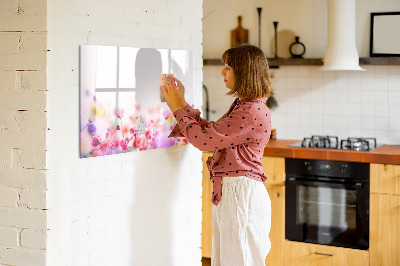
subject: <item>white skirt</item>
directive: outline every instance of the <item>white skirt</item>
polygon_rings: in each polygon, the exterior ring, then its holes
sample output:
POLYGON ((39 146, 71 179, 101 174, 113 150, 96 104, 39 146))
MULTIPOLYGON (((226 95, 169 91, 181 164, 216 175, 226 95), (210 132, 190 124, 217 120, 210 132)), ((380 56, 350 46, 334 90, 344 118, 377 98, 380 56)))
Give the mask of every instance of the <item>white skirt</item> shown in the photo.
POLYGON ((212 246, 212 266, 261 266, 265 265, 265 259, 271 247, 269 236, 271 224, 271 202, 267 191, 263 183, 243 176, 237 177, 222 177, 222 195, 221 200, 217 206, 213 205, 212 216, 213 229, 212 246))

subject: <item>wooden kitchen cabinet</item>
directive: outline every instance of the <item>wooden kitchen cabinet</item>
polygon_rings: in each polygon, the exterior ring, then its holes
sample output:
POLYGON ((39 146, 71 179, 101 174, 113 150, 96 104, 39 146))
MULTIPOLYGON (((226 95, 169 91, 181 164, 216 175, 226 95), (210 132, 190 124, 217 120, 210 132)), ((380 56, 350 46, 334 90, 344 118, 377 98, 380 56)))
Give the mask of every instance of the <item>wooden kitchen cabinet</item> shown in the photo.
POLYGON ((286 266, 353 266, 364 266, 369 265, 369 255, 368 251, 345 248, 313 244, 290 241, 286 240, 284 244, 284 251, 285 255, 284 264, 286 266))
POLYGON ((373 193, 370 197, 370 254, 371 266, 385 266, 400 265, 400 196, 396 195, 391 195, 377 194, 373 193))
POLYGON ((285 185, 285 158, 281 157, 278 157, 264 156, 261 161, 262 162, 264 171, 268 178, 265 182, 265 184, 274 185, 285 185))
MULTIPOLYGON (((266 187, 271 200, 272 210, 272 216, 270 238, 272 247, 266 259, 266 266, 272 266, 283 265, 284 223, 284 182, 285 178, 284 171, 284 165, 285 159, 282 157, 263 157, 262 161, 265 173, 269 177, 265 183, 266 187)), ((213 154, 210 152, 205 152, 203 155, 203 179, 202 210, 202 257, 210 258, 212 254, 212 205, 211 201, 212 189, 212 184, 210 181, 210 176, 206 164, 207 158, 213 154)))
POLYGON ((211 258, 212 252, 212 207, 213 205, 211 201, 212 191, 212 183, 210 180, 210 175, 206 163, 208 157, 214 154, 210 152, 204 152, 202 156, 203 166, 203 179, 202 184, 203 188, 202 197, 202 230, 201 241, 202 257, 211 258))
POLYGON ((271 185, 265 184, 271 201, 271 228, 269 236, 271 243, 271 249, 268 254, 266 258, 266 266, 272 266, 283 265, 284 236, 285 234, 285 224, 284 220, 285 216, 284 209, 285 211, 285 193, 285 187, 283 186, 271 185))
POLYGON ((380 193, 385 194, 400 195, 400 165, 382 164, 378 164, 370 163, 370 189, 371 193, 380 193))
POLYGON ((271 249, 266 259, 266 266, 270 266, 283 265, 284 236, 285 234, 285 187, 284 188, 285 180, 285 158, 281 157, 275 157, 263 156, 262 161, 264 171, 268 177, 265 183, 271 202, 271 230, 269 235, 271 243, 271 249))
POLYGON ((370 176, 371 182, 370 207, 370 266, 383 266, 400 265, 400 183, 400 165, 378 164, 370 164, 371 170, 370 176))

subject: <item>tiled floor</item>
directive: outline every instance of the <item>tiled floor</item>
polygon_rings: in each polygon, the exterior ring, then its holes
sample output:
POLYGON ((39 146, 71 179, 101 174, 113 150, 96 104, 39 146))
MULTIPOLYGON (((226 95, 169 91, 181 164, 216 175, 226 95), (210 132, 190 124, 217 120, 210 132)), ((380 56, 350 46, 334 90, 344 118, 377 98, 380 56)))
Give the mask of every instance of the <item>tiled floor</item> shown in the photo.
POLYGON ((202 266, 211 266, 211 259, 209 258, 204 258, 203 256, 202 261, 202 266))

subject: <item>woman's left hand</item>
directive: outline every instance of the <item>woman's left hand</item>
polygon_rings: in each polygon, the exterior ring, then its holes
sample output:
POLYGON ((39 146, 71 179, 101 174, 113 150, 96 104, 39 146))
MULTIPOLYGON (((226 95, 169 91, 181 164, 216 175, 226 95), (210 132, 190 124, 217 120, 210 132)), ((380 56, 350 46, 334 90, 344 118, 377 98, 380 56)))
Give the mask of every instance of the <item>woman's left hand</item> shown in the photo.
POLYGON ((180 99, 178 94, 177 87, 174 85, 172 80, 168 79, 164 86, 161 86, 161 89, 163 93, 167 104, 173 113, 177 110, 182 108, 180 104, 180 99))

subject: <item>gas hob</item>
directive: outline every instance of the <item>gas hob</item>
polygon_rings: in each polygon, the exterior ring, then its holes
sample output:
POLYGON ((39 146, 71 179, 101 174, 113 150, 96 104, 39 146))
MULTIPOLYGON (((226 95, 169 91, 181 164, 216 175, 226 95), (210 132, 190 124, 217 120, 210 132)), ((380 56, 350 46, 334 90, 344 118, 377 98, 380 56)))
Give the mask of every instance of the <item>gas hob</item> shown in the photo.
POLYGON ((313 135, 313 136, 304 138, 303 141, 293 144, 288 146, 295 147, 310 148, 333 149, 343 150, 366 151, 370 151, 377 148, 377 147, 382 146, 377 144, 376 138, 352 137, 345 139, 338 140, 340 139, 336 136, 326 136, 313 135))

